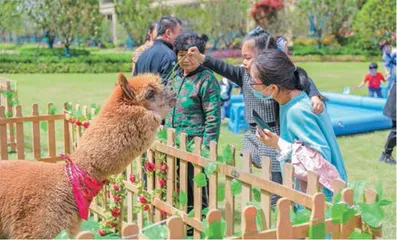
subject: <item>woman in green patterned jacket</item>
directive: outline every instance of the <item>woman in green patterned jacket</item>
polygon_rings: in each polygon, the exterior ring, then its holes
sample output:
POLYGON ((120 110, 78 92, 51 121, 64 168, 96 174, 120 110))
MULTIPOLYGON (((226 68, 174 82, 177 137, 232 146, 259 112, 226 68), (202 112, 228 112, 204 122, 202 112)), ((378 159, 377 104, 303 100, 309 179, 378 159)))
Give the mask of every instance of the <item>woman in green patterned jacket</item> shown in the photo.
MULTIPOLYGON (((205 147, 209 147, 211 141, 218 141, 220 131, 221 113, 220 86, 212 71, 205 68, 194 58, 187 56, 187 52, 190 47, 196 46, 202 54, 204 53, 206 41, 209 39, 205 36, 199 36, 194 32, 185 32, 178 36, 175 42, 175 48, 180 68, 173 74, 168 83, 177 93, 177 104, 170 112, 166 119, 165 124, 165 128, 175 128, 178 135, 182 132, 187 133, 189 142, 195 137, 201 137, 205 147)), ((188 199, 188 212, 193 209, 194 201, 193 190, 194 184, 193 180, 194 174, 194 169, 193 165, 189 163, 187 176, 188 184, 188 191, 187 195, 188 199)), ((204 187, 202 191, 202 209, 208 207, 208 187, 204 187)), ((188 235, 191 235, 192 231, 188 231, 188 235)))
POLYGON ((200 52, 204 53, 207 39, 205 35, 201 37, 194 32, 185 32, 178 36, 175 42, 175 48, 180 68, 174 73, 168 83, 177 93, 177 103, 175 108, 168 115, 165 122, 165 127, 176 129, 177 134, 183 132, 187 134, 190 140, 197 136, 203 138, 203 144, 208 147, 211 141, 218 141, 220 129, 221 118, 220 113, 221 109, 220 92, 220 87, 218 82, 212 71, 205 68, 194 58, 186 55, 189 48, 195 46, 199 49, 200 52))

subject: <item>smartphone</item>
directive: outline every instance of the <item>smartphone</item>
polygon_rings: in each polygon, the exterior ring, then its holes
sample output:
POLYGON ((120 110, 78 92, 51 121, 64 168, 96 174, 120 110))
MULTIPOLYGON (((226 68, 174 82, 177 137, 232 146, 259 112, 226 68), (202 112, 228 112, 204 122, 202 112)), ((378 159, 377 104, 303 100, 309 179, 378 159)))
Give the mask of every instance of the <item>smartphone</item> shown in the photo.
POLYGON ((270 127, 259 115, 254 109, 253 111, 253 117, 255 121, 262 129, 266 129, 270 131, 271 131, 270 127))

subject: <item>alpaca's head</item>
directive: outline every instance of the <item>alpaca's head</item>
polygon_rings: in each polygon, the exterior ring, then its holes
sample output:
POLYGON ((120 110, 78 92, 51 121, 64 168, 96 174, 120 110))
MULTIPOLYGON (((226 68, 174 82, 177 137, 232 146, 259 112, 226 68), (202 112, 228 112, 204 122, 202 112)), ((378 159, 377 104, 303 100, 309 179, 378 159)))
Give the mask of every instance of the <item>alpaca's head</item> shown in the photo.
POLYGON ((122 73, 119 73, 118 80, 118 88, 120 88, 119 96, 118 100, 127 105, 134 106, 141 106, 154 113, 164 118, 168 113, 176 104, 176 93, 169 88, 164 87, 160 80, 159 76, 151 74, 145 74, 139 75, 130 79, 128 82, 126 78, 122 73))

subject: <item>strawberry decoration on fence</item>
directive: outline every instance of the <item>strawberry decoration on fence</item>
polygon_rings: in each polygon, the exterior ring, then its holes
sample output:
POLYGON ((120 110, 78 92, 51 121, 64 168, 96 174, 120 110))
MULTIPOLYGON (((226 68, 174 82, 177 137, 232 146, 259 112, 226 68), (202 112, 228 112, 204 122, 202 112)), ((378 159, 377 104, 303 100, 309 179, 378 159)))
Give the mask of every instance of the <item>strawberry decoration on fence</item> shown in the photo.
POLYGON ((84 113, 79 109, 73 109, 73 108, 70 102, 69 101, 66 105, 66 109, 64 109, 65 115, 65 119, 69 121, 73 126, 73 130, 75 130, 75 126, 84 127, 84 129, 87 129, 90 125, 90 121, 99 113, 100 107, 100 106, 95 104, 91 104, 86 113, 84 113))

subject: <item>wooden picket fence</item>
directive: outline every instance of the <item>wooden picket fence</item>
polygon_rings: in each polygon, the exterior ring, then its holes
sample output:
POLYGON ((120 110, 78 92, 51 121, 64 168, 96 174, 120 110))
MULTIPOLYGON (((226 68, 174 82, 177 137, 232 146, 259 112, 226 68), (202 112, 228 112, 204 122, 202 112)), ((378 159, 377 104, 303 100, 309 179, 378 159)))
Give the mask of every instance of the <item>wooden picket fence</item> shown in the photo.
MULTIPOLYGON (((83 135, 84 129, 83 127, 72 124, 65 118, 65 114, 63 112, 58 114, 51 114, 51 108, 53 104, 49 103, 47 106, 47 114, 41 115, 39 113, 39 107, 37 104, 33 104, 31 110, 32 114, 29 116, 22 116, 22 107, 19 105, 12 110, 16 113, 11 117, 6 117, 6 106, 0 106, 0 160, 5 160, 9 159, 9 153, 6 147, 10 145, 7 136, 9 136, 9 130, 6 126, 15 125, 15 137, 14 141, 15 149, 15 159, 25 159, 25 152, 27 151, 32 152, 34 160, 55 163, 60 161, 64 161, 58 154, 69 154, 76 149, 79 138, 83 135), (56 124, 62 125, 62 136, 58 136, 59 139, 56 138, 56 124), (61 146, 57 146, 57 142, 61 142, 63 147, 61 152, 56 150, 61 146), (47 125, 45 131, 40 127, 43 122, 47 125), (27 128, 31 129, 31 134, 27 133, 24 129, 27 128), (46 135, 45 141, 42 140, 43 131, 46 135), (31 142, 27 143, 27 139, 31 139, 31 142), (31 149, 28 149, 27 145, 31 146, 31 149), (46 142, 46 144, 41 143, 46 142)), ((85 106, 81 108, 83 113, 81 114, 86 115, 88 111, 96 111, 85 106)), ((80 106, 75 104, 74 109, 76 110, 80 110, 80 106)), ((63 109, 66 109, 67 105, 65 102, 63 109)))
MULTIPOLYGON (((382 227, 371 229, 362 222, 360 215, 356 215, 344 224, 336 224, 330 219, 325 219, 324 212, 327 205, 323 193, 319 192, 319 177, 313 172, 308 172, 308 182, 306 192, 300 192, 294 189, 293 166, 289 164, 285 164, 283 184, 279 184, 271 181, 271 161, 267 158, 262 159, 261 177, 251 173, 251 157, 249 153, 244 154, 242 168, 235 167, 235 151, 232 147, 232 159, 227 164, 217 163, 217 170, 208 179, 209 194, 208 203, 209 211, 206 218, 208 222, 219 221, 222 217, 227 223, 226 236, 231 239, 258 238, 262 239, 267 238, 277 239, 286 238, 303 238, 308 237, 308 229, 312 226, 324 222, 327 233, 332 233, 332 238, 346 238, 354 231, 359 230, 369 233, 374 237, 382 237, 382 227), (293 202, 311 210, 311 219, 308 223, 293 225, 290 219, 290 210, 293 202), (272 223, 271 194, 276 194, 282 197, 277 204, 277 224, 272 223), (252 191, 254 187, 259 189, 261 197, 260 210, 248 205, 253 200, 252 191), (233 178, 239 180, 242 184, 242 190, 239 195, 234 196, 230 187, 233 178), (225 189, 225 197, 223 202, 218 201, 218 187, 224 183, 225 189), (237 229, 235 224, 236 214, 241 211, 241 229, 237 229), (257 211, 259 211, 262 219, 261 223, 256 222, 257 211), (238 197, 241 204, 235 204, 238 197), (257 225, 261 226, 261 230, 257 229, 257 225)), ((200 238, 203 231, 202 212, 202 188, 194 184, 194 213, 192 218, 188 215, 186 205, 178 209, 173 206, 173 196, 177 189, 188 193, 187 169, 188 163, 192 163, 194 167, 194 175, 201 173, 206 165, 218 160, 217 143, 211 141, 209 158, 201 157, 202 141, 199 137, 194 139, 195 143, 193 152, 188 152, 187 135, 182 133, 177 147, 175 129, 167 129, 167 143, 156 141, 147 152, 145 159, 155 164, 158 169, 161 163, 159 159, 164 155, 168 166, 165 196, 157 193, 151 201, 151 209, 147 212, 134 213, 133 209, 138 203, 139 186, 127 180, 123 181, 128 194, 122 206, 120 220, 120 231, 125 238, 145 238, 142 232, 145 220, 158 223, 168 219, 169 239, 182 238, 186 235, 186 226, 193 227, 193 238, 200 238), (179 160, 179 168, 176 167, 179 160), (166 212, 166 217, 162 213, 166 212)), ((52 162, 63 161, 57 154, 56 150, 55 127, 56 122, 63 125, 63 153, 70 154, 78 147, 78 140, 83 134, 83 128, 72 125, 66 119, 64 114, 49 114, 51 105, 48 105, 48 114, 39 116, 37 104, 33 104, 31 116, 22 116, 21 106, 16 106, 16 116, 5 118, 5 106, 0 106, 0 154, 1 160, 9 159, 7 148, 7 124, 16 124, 16 159, 25 159, 25 139, 24 124, 32 123, 32 150, 34 158, 39 161, 52 162), (48 140, 47 153, 43 158, 43 147, 40 143, 40 122, 46 122, 48 126, 47 135, 48 140)), ((105 218, 109 199, 106 195, 107 187, 94 199, 90 209, 94 219, 98 221, 105 218)), ((354 193, 343 181, 334 181, 333 186, 336 192, 342 191, 342 200, 352 206, 354 193)), ((153 174, 147 176, 145 191, 152 192, 156 189, 161 189, 157 176, 153 174)), ((125 171, 126 177, 133 173, 141 175, 142 163, 141 159, 135 159, 125 171)), ((376 201, 377 196, 375 191, 371 189, 365 189, 365 201, 369 203, 376 201)), ((92 237, 87 232, 79 234, 79 239, 92 237)), ((85 113, 87 108, 83 108, 85 113)))
MULTIPOLYGON (((361 220, 361 215, 356 215, 345 224, 334 224, 331 219, 325 219, 324 214, 327 203, 323 193, 319 193, 319 178, 314 172, 309 172, 306 193, 300 192, 294 189, 293 166, 289 164, 285 164, 283 185, 271 181, 271 161, 267 158, 262 159, 262 177, 252 175, 250 167, 251 154, 244 154, 243 165, 241 169, 235 167, 235 153, 233 149, 233 158, 230 164, 218 164, 218 170, 209 177, 209 212, 207 216, 208 222, 217 221, 223 216, 227 224, 226 235, 231 239, 257 238, 262 239, 303 238, 308 237, 308 227, 321 223, 325 224, 327 233, 331 233, 334 238, 346 238, 354 231, 359 229, 376 237, 381 237, 382 233, 381 227, 377 229, 369 229, 361 220), (290 219, 290 210, 293 202, 311 210, 311 220, 307 223, 293 226, 290 219), (252 199, 252 187, 259 188, 261 193, 261 208, 260 213, 264 222, 256 223, 257 209, 253 206, 246 206, 252 199), (276 226, 272 229, 271 208, 271 194, 276 194, 282 197, 277 204, 278 217, 276 226), (233 196, 230 186, 232 179, 237 179, 242 182, 241 201, 240 205, 235 204, 237 196, 233 196), (220 183, 219 177, 225 177, 225 198, 223 206, 223 215, 220 209, 217 192, 220 183), (242 211, 241 218, 241 231, 235 230, 235 220, 236 208, 242 211), (237 231, 242 233, 237 237, 233 237, 237 231), (262 227, 260 232, 257 228, 257 224, 262 227)), ((202 188, 194 185, 194 217, 188 217, 186 206, 178 209, 173 206, 173 194, 179 185, 180 191, 187 193, 187 163, 193 163, 195 176, 200 173, 207 164, 218 159, 217 145, 214 141, 210 145, 210 155, 208 159, 201 156, 201 138, 195 138, 195 148, 193 153, 187 152, 187 134, 180 134, 180 148, 176 147, 175 133, 174 129, 168 129, 166 144, 156 141, 146 155, 146 160, 155 164, 157 169, 161 166, 157 160, 160 154, 165 154, 168 167, 167 176, 166 192, 165 196, 158 195, 151 199, 151 205, 155 209, 146 215, 142 212, 133 215, 133 206, 137 204, 138 192, 138 185, 132 183, 127 180, 123 182, 128 192, 126 201, 123 206, 121 218, 124 226, 135 223, 133 228, 137 231, 143 228, 145 218, 155 223, 163 220, 162 211, 167 213, 168 217, 178 215, 185 225, 192 227, 194 231, 193 235, 194 239, 200 238, 203 231, 202 214, 202 188), (179 169, 175 168, 179 159, 179 169)), ((354 193, 352 189, 346 187, 344 182, 337 180, 333 184, 335 191, 342 193, 342 200, 352 206, 354 193)), ((150 192, 161 187, 155 174, 147 177, 146 191, 150 192)), ((96 218, 103 218, 105 210, 94 202, 91 207, 96 218)), ((369 203, 376 201, 376 192, 371 189, 365 189, 365 201, 369 203)), ((135 169, 142 169, 142 161, 136 160, 126 170, 127 176, 135 169)), ((169 232, 180 232, 179 227, 169 228, 169 232)), ((145 239, 141 231, 137 236, 145 239)), ((186 230, 181 232, 186 235, 186 230)), ((134 172, 140 174, 140 171, 134 172)))

